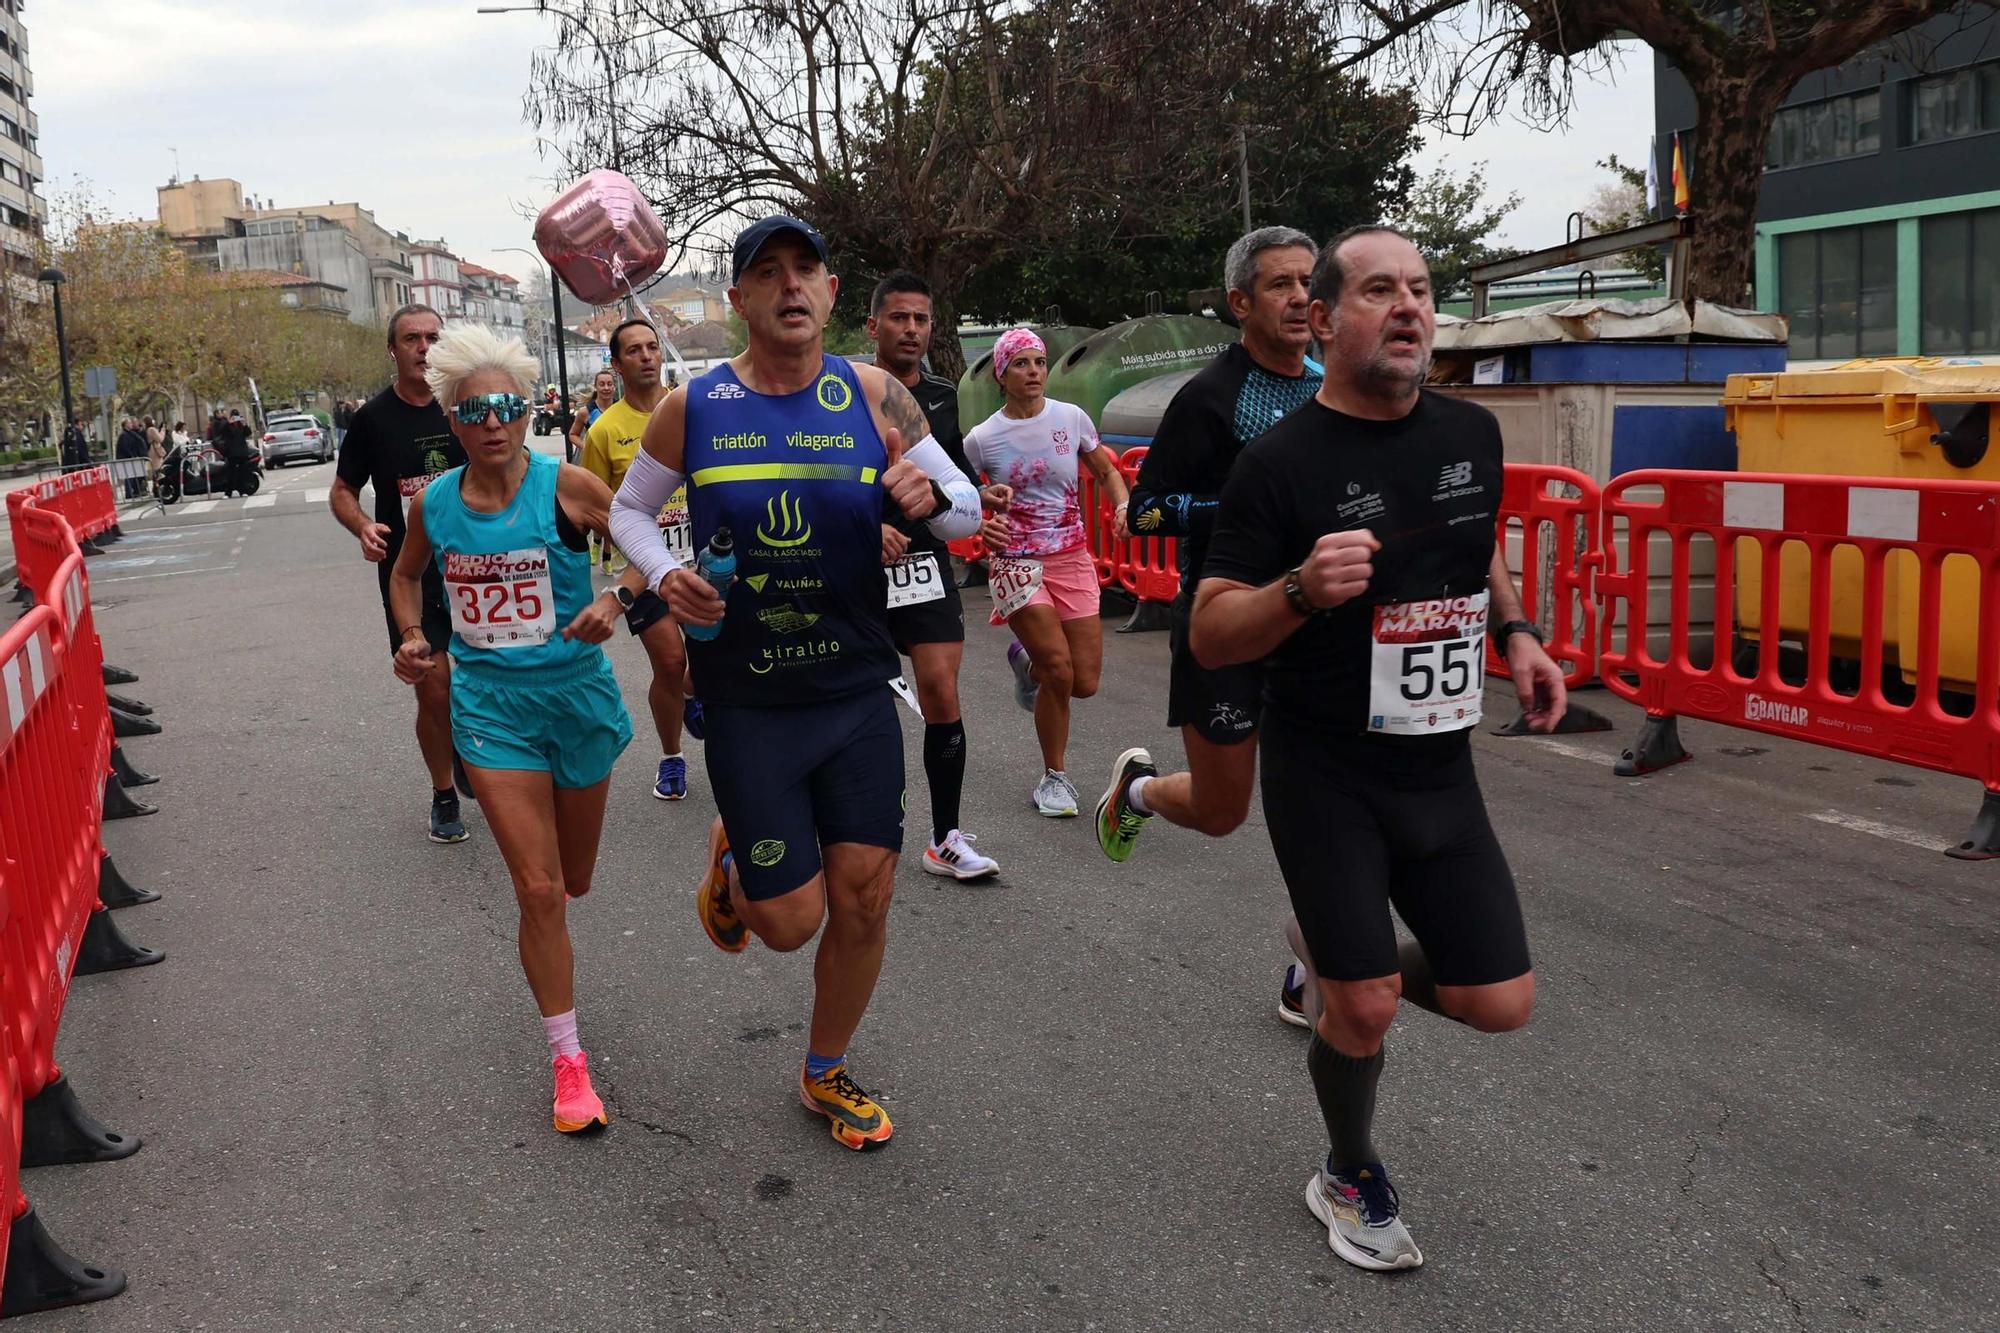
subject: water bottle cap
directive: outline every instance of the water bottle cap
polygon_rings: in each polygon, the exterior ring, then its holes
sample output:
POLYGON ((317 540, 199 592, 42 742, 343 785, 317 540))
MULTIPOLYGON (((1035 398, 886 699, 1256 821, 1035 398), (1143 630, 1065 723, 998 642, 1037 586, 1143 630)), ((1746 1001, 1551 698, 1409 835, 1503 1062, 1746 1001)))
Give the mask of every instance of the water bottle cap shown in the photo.
POLYGON ((733 541, 730 530, 727 526, 718 526, 713 533, 708 545, 710 550, 719 554, 733 551, 733 541))

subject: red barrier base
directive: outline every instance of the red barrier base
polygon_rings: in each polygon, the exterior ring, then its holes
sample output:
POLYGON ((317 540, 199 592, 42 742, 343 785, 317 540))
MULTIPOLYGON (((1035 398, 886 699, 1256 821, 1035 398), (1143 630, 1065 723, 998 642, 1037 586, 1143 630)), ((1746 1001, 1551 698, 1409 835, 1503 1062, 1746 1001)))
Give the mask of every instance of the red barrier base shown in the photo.
POLYGON ((115 707, 109 709, 113 724, 113 733, 115 738, 119 739, 160 734, 163 729, 157 721, 127 713, 115 707))
POLYGON ((1955 847, 1947 849, 1946 854, 1956 859, 1967 860, 1984 860, 2000 858, 2000 792, 1988 790, 1984 795, 1980 810, 1966 839, 1955 847))
POLYGON ((23 1103, 22 1168, 121 1160, 134 1154, 141 1148, 141 1139, 107 1129, 82 1106, 69 1085, 66 1075, 60 1074, 41 1093, 23 1103))
POLYGON ((158 813, 158 807, 139 802, 126 793, 122 783, 115 772, 107 772, 104 779, 102 802, 102 819, 110 820, 138 817, 158 813))
POLYGON ((136 769, 125 756, 120 746, 114 744, 111 753, 110 763, 112 770, 126 788, 153 784, 159 781, 157 776, 144 773, 136 769))
POLYGON ((1639 736, 1633 747, 1626 749, 1614 767, 1614 774, 1623 777, 1642 776, 1687 760, 1692 757, 1679 741, 1676 716, 1654 717, 1649 716, 1643 725, 1639 736))
POLYGON ((111 706, 141 717, 151 717, 154 712, 152 707, 129 697, 107 691, 107 701, 111 706))
POLYGON ((1611 730, 1613 726, 1611 720, 1596 711, 1571 701, 1568 705, 1563 717, 1551 732, 1534 732, 1529 728, 1525 716, 1519 717, 1511 724, 1494 730, 1491 734, 1503 737, 1515 737, 1539 735, 1581 734, 1611 730))
POLYGON ((1141 600, 1135 602, 1129 620, 1114 632, 1122 634, 1171 630, 1172 617, 1170 604, 1141 600))
POLYGON ((139 889, 127 882, 108 853, 101 857, 98 888, 99 898, 107 909, 117 909, 159 901, 161 895, 156 892, 139 889))
POLYGON ((80 976, 155 964, 164 960, 164 952, 135 945, 123 936, 107 911, 92 911, 79 947, 73 975, 80 976))
POLYGON ((139 677, 129 670, 106 663, 101 666, 102 678, 106 686, 136 683, 139 677))
POLYGON ((0 1319, 106 1299, 125 1291, 126 1276, 117 1270, 84 1264, 64 1250, 42 1225, 32 1205, 12 1222, 3 1286, 0 1290, 0 1319))

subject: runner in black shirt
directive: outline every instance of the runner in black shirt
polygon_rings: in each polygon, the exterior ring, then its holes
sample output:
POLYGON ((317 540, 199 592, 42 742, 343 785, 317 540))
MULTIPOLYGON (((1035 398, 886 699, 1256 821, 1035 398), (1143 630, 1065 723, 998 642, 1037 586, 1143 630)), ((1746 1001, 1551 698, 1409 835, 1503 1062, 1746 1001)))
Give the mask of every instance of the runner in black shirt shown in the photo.
POLYGON ((1181 728, 1190 769, 1156 778, 1145 750, 1129 750, 1114 765, 1111 784, 1097 805, 1099 847, 1115 861, 1128 858, 1145 819, 1159 813, 1173 823, 1220 838, 1237 828, 1247 816, 1254 782, 1262 672, 1253 662, 1209 672, 1187 649, 1187 626, 1220 493, 1242 448, 1313 397, 1320 381, 1308 373, 1306 354, 1311 335, 1305 312, 1316 247, 1305 233, 1282 226, 1251 231, 1232 245, 1224 262, 1228 300, 1244 334, 1177 392, 1142 463, 1129 508, 1128 524, 1135 534, 1176 537, 1183 582, 1173 609, 1168 725, 1181 728))
MULTIPOLYGON (((334 517, 359 540, 364 558, 377 565, 391 652, 396 652, 402 638, 388 603, 389 577, 403 541, 407 506, 434 476, 466 462, 465 454, 424 378, 427 353, 439 336, 443 323, 430 307, 412 304, 397 311, 389 323, 388 347, 396 368, 396 381, 355 411, 340 449, 329 501, 334 517), (376 510, 372 522, 362 511, 358 492, 365 484, 373 484, 376 510)), ((430 672, 417 687, 417 738, 433 787, 429 836, 435 842, 454 843, 467 838, 453 777, 448 646, 451 633, 440 574, 431 567, 424 576, 422 629, 443 669, 430 672)))
MULTIPOLYGON (((924 766, 931 799, 932 835, 921 862, 926 873, 965 881, 997 874, 998 862, 972 848, 973 836, 960 831, 960 806, 967 760, 967 742, 960 709, 958 678, 963 654, 964 616, 946 545, 924 525, 885 510, 883 525, 883 562, 890 572, 889 628, 899 650, 909 657, 924 721, 924 766)), ((955 384, 922 368, 932 335, 932 303, 928 285, 914 273, 900 272, 883 279, 873 291, 866 329, 876 342, 876 365, 907 387, 925 414, 931 433, 961 472, 970 475, 963 448, 955 384)))
POLYGON ((1422 391, 1435 324, 1427 268, 1417 249, 1393 229, 1355 228, 1330 242, 1315 268, 1310 314, 1328 366, 1318 397, 1243 452, 1224 490, 1190 628, 1191 647, 1206 668, 1268 658, 1262 774, 1266 819, 1321 1000, 1307 1059, 1332 1146, 1307 1186, 1307 1202, 1342 1259, 1369 1270, 1409 1269, 1422 1263, 1370 1134, 1386 1034, 1401 998, 1485 1032, 1510 1031, 1527 1022, 1535 986, 1514 885, 1473 774, 1468 732, 1480 721, 1486 634, 1502 644, 1531 728, 1551 730, 1566 707, 1562 678, 1527 622, 1494 536, 1503 467, 1498 427, 1485 409, 1422 391), (1389 909, 1393 906, 1417 940, 1399 949, 1389 909))

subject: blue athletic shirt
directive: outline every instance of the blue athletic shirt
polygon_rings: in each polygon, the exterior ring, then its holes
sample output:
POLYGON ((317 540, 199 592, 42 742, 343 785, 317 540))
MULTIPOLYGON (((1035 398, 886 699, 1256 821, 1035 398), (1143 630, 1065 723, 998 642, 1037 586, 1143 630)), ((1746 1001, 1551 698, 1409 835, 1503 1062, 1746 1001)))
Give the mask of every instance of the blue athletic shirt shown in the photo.
POLYGON ((750 390, 725 362, 690 381, 686 401, 684 462, 695 553, 702 552, 718 525, 730 528, 738 565, 719 635, 711 641, 688 640, 687 649, 698 696, 723 704, 766 706, 804 703, 877 689, 901 672, 887 623, 885 578, 881 562, 882 474, 888 458, 854 369, 842 358, 825 354, 817 382, 789 396, 768 396, 750 390))
POLYGON ((423 521, 442 578, 453 627, 451 653, 460 669, 507 671, 567 666, 601 650, 598 646, 563 638, 560 631, 594 599, 588 553, 568 549, 556 528, 557 482, 561 461, 553 457, 530 452, 528 467, 514 499, 499 513, 485 514, 467 508, 460 493, 464 466, 441 474, 424 489, 423 521))

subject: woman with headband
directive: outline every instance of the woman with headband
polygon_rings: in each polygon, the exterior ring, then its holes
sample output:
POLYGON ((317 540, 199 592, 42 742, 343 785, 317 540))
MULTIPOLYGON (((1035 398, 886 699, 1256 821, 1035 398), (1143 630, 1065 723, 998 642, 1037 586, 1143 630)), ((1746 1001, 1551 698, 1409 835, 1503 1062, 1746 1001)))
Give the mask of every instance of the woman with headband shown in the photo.
POLYGON ((1103 651, 1097 574, 1079 501, 1079 460, 1089 467, 1113 508, 1115 536, 1125 539, 1128 488, 1085 411, 1075 405, 1046 398, 1048 359, 1044 342, 1028 328, 1014 328, 1001 335, 994 348, 992 367, 1005 395, 1005 405, 964 437, 968 461, 992 482, 1012 489, 1005 512, 987 521, 982 534, 995 556, 988 578, 994 601, 993 624, 1007 623, 1017 640, 1007 651, 1017 682, 1017 702, 1033 711, 1046 771, 1032 792, 1037 812, 1051 818, 1076 817, 1079 797, 1065 772, 1071 698, 1089 698, 1098 689, 1103 651))

